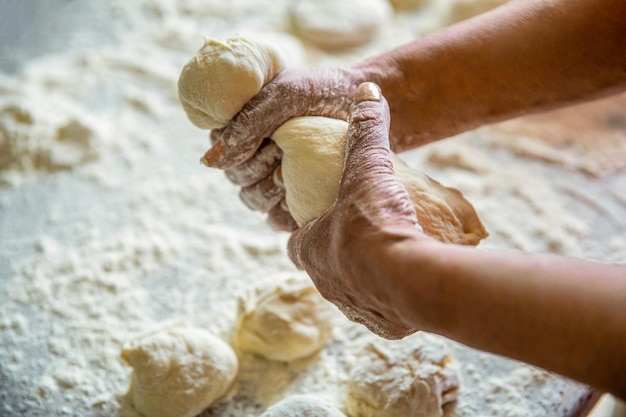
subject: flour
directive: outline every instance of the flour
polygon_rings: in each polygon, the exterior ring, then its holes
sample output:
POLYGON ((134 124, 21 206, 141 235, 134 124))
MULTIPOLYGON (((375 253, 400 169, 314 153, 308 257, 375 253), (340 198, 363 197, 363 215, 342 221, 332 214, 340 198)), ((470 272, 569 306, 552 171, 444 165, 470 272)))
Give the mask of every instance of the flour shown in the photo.
MULTIPOLYGON (((17 73, 0 75, 0 148, 0 413, 4 416, 138 416, 124 398, 132 371, 118 355, 124 344, 143 334, 184 325, 202 328, 231 344, 237 319, 237 302, 251 287, 269 284, 285 274, 306 277, 290 263, 285 249, 288 236, 271 231, 262 216, 247 209, 238 199, 237 190, 220 172, 207 169, 196 162, 209 143, 205 133, 189 125, 177 99, 176 81, 182 67, 206 37, 226 37, 242 29, 277 37, 293 51, 288 54, 305 65, 350 62, 405 41, 443 20, 432 5, 393 18, 370 43, 344 54, 327 54, 303 44, 288 32, 287 1, 119 0, 101 3, 99 16, 111 16, 104 28, 107 41, 95 45, 88 34, 25 63, 17 73)), ((616 218, 626 218, 623 182, 611 179, 605 184, 578 173, 530 159, 518 160, 504 147, 484 143, 482 131, 402 156, 408 163, 462 190, 483 216, 491 235, 482 246, 540 251, 558 250, 565 254, 592 256, 607 260, 626 262, 623 224, 614 222, 563 189, 565 185, 590 192, 616 218), (455 157, 447 148, 463 148, 455 157)), ((332 335, 320 353, 289 364, 270 362, 254 356, 241 356, 239 374, 231 397, 213 406, 204 416, 257 416, 281 399, 297 394, 311 395, 340 410, 347 394, 349 370, 358 347, 374 338, 368 331, 337 314, 332 335)), ((511 409, 511 415, 545 415, 555 408, 564 389, 582 389, 574 384, 521 365, 459 346, 453 353, 464 377, 453 416, 500 416, 500 409, 511 409)), ((82 27, 91 27, 95 16, 84 16, 82 27)), ((47 17, 53 25, 54 12, 47 17)), ((41 36, 55 36, 55 30, 41 36)))

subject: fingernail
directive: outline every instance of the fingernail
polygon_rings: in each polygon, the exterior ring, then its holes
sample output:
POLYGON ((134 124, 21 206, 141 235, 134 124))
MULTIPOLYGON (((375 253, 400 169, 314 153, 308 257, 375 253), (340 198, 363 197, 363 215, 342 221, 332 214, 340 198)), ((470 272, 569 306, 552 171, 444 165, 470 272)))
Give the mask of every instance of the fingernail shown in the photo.
POLYGON ((355 94, 355 102, 359 103, 365 101, 381 101, 381 93, 379 87, 375 83, 369 82, 365 82, 360 84, 355 94))
POLYGON ((222 140, 218 140, 213 145, 205 154, 201 159, 201 161, 205 166, 210 167, 219 167, 221 164, 226 153, 227 149, 226 145, 222 140))

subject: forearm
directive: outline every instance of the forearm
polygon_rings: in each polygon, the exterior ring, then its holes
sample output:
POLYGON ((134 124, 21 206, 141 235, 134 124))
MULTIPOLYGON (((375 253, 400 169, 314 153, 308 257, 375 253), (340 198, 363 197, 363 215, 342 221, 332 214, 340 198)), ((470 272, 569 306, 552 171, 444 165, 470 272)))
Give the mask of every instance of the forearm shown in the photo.
POLYGON ((443 30, 363 62, 356 67, 364 76, 379 84, 391 107, 392 123, 392 137, 396 151, 410 149, 481 125, 614 93, 626 88, 626 1, 610 0, 556 0, 552 1, 514 1, 479 17, 443 30))
POLYGON ((562 257, 484 250, 430 242, 423 243, 408 240, 391 246, 386 253, 388 259, 402 259, 402 264, 390 273, 397 290, 398 303, 406 322, 423 329, 444 335, 473 347, 514 358, 548 369, 626 398, 626 265, 610 265, 562 257))

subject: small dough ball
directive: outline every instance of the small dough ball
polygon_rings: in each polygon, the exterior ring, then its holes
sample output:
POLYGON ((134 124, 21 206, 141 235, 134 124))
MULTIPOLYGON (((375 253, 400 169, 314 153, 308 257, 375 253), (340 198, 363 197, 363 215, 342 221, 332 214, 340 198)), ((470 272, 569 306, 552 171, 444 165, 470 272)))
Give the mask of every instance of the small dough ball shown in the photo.
POLYGON ((276 76, 285 66, 285 61, 281 53, 271 45, 240 36, 235 36, 222 41, 209 38, 198 52, 183 68, 178 81, 179 98, 188 117, 197 127, 209 129, 224 127, 264 85, 276 76))
POLYGON ((292 361, 310 356, 318 351, 324 346, 332 331, 332 317, 334 313, 332 305, 324 299, 309 281, 291 278, 274 286, 257 290, 251 297, 240 301, 239 321, 235 335, 235 345, 242 351, 258 355, 274 361, 292 361))
POLYGON ((358 46, 367 43, 375 37, 383 25, 388 22, 392 14, 392 10, 387 0, 301 0, 296 2, 290 10, 291 20, 296 34, 322 48, 335 49, 358 46))
POLYGON ((440 337, 421 332, 398 341, 390 341, 382 339, 367 343, 359 353, 349 375, 348 395, 345 404, 347 413, 352 417, 439 417, 443 415, 443 405, 456 400, 459 386, 459 378, 456 366, 448 353, 449 349, 440 337))
POLYGON ((488 11, 505 3, 508 0, 452 0, 450 7, 449 17, 448 19, 450 23, 453 23, 465 20, 488 11))
POLYGON ((222 340, 201 329, 186 328, 168 330, 148 335, 125 347, 120 355, 133 369, 127 398, 134 408, 145 417, 192 417, 197 415, 226 393, 236 376, 238 369, 238 360, 232 348, 222 340))
POLYGON ((345 415, 336 409, 314 396, 308 395, 295 395, 287 398, 267 409, 260 417, 294 417, 298 416, 311 417, 345 417, 345 415))
POLYGON ((426 2, 425 0, 390 0, 391 3, 395 9, 400 10, 411 10, 416 9, 423 6, 426 2))

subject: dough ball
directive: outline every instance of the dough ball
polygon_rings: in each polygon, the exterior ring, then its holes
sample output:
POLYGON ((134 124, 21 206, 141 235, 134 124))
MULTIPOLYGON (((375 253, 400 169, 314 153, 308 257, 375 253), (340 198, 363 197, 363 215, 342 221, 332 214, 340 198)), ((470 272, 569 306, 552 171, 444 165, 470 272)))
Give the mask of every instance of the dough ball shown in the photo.
POLYGON ((416 9, 423 6, 426 2, 425 0, 390 0, 391 3, 395 9, 400 10, 411 10, 416 9))
POLYGON ((387 0, 300 0, 295 3, 290 12, 293 27, 296 34, 320 47, 331 49, 359 46, 369 42, 378 33, 381 28, 390 18, 392 14, 392 10, 387 0))
MULTIPOLYGON (((343 171, 346 135, 348 125, 345 121, 323 117, 306 116, 293 118, 287 121, 273 133, 272 138, 283 151, 282 166, 283 179, 286 191, 285 197, 289 211, 299 226, 319 216, 333 204, 338 194, 343 171)), ((426 234, 445 242, 476 245, 488 235, 473 207, 458 190, 446 187, 425 175, 408 167, 400 158, 392 154, 392 158, 395 174, 409 192, 417 214, 419 223, 426 234)))
POLYGON ((274 405, 265 411, 260 417, 294 417, 298 416, 311 417, 345 417, 345 415, 316 397, 309 395, 295 395, 287 398, 274 405))
POLYGON ((261 356, 273 361, 292 361, 310 356, 322 348, 331 334, 333 309, 332 305, 323 298, 308 280, 297 280, 292 278, 273 286, 257 290, 250 298, 241 300, 238 326, 235 335, 235 345, 243 351, 261 356))
POLYGON ((203 330, 189 328, 168 330, 148 335, 125 347, 120 355, 133 369, 127 398, 134 408, 145 417, 193 417, 209 406, 226 392, 236 377, 238 366, 238 360, 232 348, 222 340, 203 330))
POLYGON ((443 340, 436 336, 421 332, 398 341, 389 341, 382 339, 367 343, 358 354, 349 375, 348 395, 346 401, 346 411, 352 417, 438 417, 443 415, 443 405, 456 399, 459 386, 459 379, 456 367, 448 353, 449 349, 443 340))
POLYGON ((188 117, 197 127, 209 129, 224 127, 261 88, 265 84, 275 77, 285 66, 284 60, 280 52, 269 44, 254 41, 243 36, 235 36, 222 41, 211 39, 207 40, 204 45, 198 52, 183 68, 178 81, 179 98, 188 117))
POLYGON ((478 15, 503 4, 508 0, 452 0, 450 7, 449 17, 448 19, 450 23, 453 23, 468 19, 474 16, 478 15))

